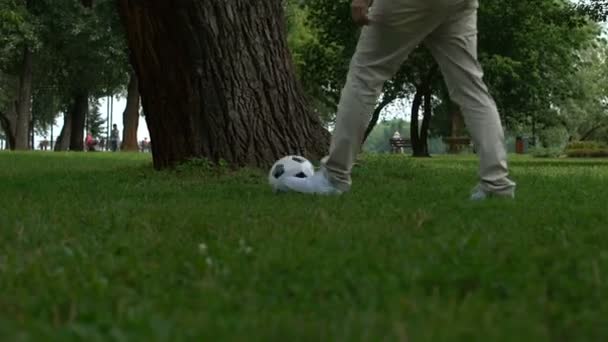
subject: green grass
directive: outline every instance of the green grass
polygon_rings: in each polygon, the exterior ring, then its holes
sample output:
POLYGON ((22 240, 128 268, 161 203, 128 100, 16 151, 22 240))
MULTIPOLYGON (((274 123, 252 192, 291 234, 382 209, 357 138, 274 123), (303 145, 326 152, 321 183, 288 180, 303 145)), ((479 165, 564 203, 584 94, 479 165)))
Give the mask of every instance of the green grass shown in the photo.
POLYGON ((274 195, 266 184, 265 174, 256 171, 224 172, 201 171, 196 167, 183 167, 177 172, 155 172, 147 155, 107 154, 4 153, 0 153, 0 341, 27 341, 127 341, 235 341, 608 341, 608 162, 599 160, 541 160, 513 158, 512 174, 519 186, 516 201, 495 200, 482 203, 467 202, 467 196, 475 181, 476 161, 472 156, 418 160, 402 157, 367 157, 355 171, 355 190, 340 198, 311 197, 295 194, 274 195))

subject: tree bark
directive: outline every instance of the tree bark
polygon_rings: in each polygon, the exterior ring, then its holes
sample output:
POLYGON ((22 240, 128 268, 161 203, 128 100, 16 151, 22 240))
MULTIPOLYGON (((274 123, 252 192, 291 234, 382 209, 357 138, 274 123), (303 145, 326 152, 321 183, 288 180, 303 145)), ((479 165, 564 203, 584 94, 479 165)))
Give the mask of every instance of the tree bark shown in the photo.
POLYGON ((419 145, 417 146, 417 150, 415 150, 415 157, 430 157, 429 149, 428 144, 428 136, 432 115, 432 93, 430 88, 428 88, 423 96, 424 100, 424 107, 423 118, 421 126, 420 133, 419 145))
POLYGON ((138 151, 138 145, 137 134, 139 122, 139 112, 140 102, 139 100, 140 96, 138 88, 138 81, 134 72, 131 72, 129 81, 126 107, 123 113, 123 130, 121 151, 138 151))
POLYGON ((395 97, 386 97, 388 98, 383 98, 383 99, 379 105, 377 106, 372 114, 372 116, 365 133, 362 145, 365 144, 366 141, 369 136, 370 135, 377 124, 379 120, 380 115, 383 109, 387 106, 393 101, 395 100, 395 97))
POLYGON ((412 104, 410 130, 410 138, 412 146, 413 154, 411 155, 416 156, 417 154, 417 149, 420 144, 419 139, 420 141, 419 120, 419 110, 422 104, 423 96, 421 91, 417 88, 412 104))
POLYGON ((433 80, 438 71, 438 64, 433 64, 426 76, 416 88, 416 92, 413 103, 412 108, 410 132, 413 153, 413 157, 428 157, 430 156, 428 148, 428 133, 432 117, 432 88, 433 80), (424 111, 422 124, 419 127, 419 110, 424 101, 424 111))
POLYGON ((71 126, 70 143, 69 147, 70 151, 84 151, 84 133, 86 117, 89 109, 88 95, 88 91, 82 91, 74 94, 73 104, 71 110, 71 126))
POLYGON ((6 139, 7 147, 6 145, 5 149, 14 149, 15 140, 14 133, 14 129, 11 127, 12 125, 7 114, 3 113, 0 112, 0 127, 4 131, 6 139))
POLYGON ((205 158, 215 162, 223 160, 234 166, 268 166, 279 157, 289 154, 299 154, 314 159, 322 157, 326 152, 329 135, 318 118, 307 106, 302 88, 297 81, 291 56, 287 46, 282 1, 278 0, 217 0, 169 2, 165 0, 118 0, 119 8, 131 51, 131 60, 139 80, 141 97, 151 138, 154 166, 158 169, 169 167, 192 158, 205 158))
POLYGON ((33 59, 32 53, 29 47, 24 47, 22 61, 19 83, 19 88, 16 115, 15 137, 14 149, 19 150, 25 150, 29 149, 29 129, 32 113, 31 101, 32 97, 32 87, 33 59))
POLYGON ((70 110, 64 114, 64 123, 61 131, 56 141, 54 149, 56 151, 66 151, 69 149, 71 133, 72 125, 72 114, 70 110))

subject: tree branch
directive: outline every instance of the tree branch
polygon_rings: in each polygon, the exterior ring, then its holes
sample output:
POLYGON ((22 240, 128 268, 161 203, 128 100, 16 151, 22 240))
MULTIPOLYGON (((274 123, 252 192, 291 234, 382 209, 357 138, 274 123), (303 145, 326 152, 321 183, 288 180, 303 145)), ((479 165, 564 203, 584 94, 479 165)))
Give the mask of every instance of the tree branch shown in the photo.
POLYGON ((608 123, 602 123, 593 127, 582 136, 580 140, 583 141, 587 140, 595 131, 604 127, 608 127, 608 123))
POLYGON ((381 102, 375 109, 373 113, 370 121, 367 128, 363 139, 362 144, 364 144, 371 133, 377 124, 381 113, 383 109, 396 99, 396 96, 384 96, 382 101, 381 102))

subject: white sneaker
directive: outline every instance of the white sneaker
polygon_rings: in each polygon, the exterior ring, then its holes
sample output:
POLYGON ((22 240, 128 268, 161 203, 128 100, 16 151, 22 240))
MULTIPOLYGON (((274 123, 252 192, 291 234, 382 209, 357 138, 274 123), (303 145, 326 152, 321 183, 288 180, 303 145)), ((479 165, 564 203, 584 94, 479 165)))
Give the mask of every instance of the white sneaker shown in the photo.
POLYGON ((481 185, 477 185, 473 190, 470 199, 472 201, 482 201, 492 197, 504 198, 511 199, 515 199, 515 190, 514 188, 500 192, 492 192, 482 189, 481 185))
POLYGON ((311 177, 305 178, 289 177, 283 178, 282 183, 292 191, 309 194, 330 195, 341 195, 342 191, 336 188, 329 180, 323 170, 320 170, 311 177))

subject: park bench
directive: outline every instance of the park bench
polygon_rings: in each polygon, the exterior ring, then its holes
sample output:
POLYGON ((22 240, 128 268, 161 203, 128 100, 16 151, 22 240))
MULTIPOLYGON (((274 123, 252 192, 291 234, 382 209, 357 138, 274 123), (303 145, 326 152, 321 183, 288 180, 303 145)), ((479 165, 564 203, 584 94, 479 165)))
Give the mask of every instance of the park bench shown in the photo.
POLYGON ((392 153, 404 153, 404 152, 406 148, 410 148, 412 147, 411 142, 411 140, 406 138, 402 138, 398 131, 393 136, 390 140, 391 150, 392 153))

